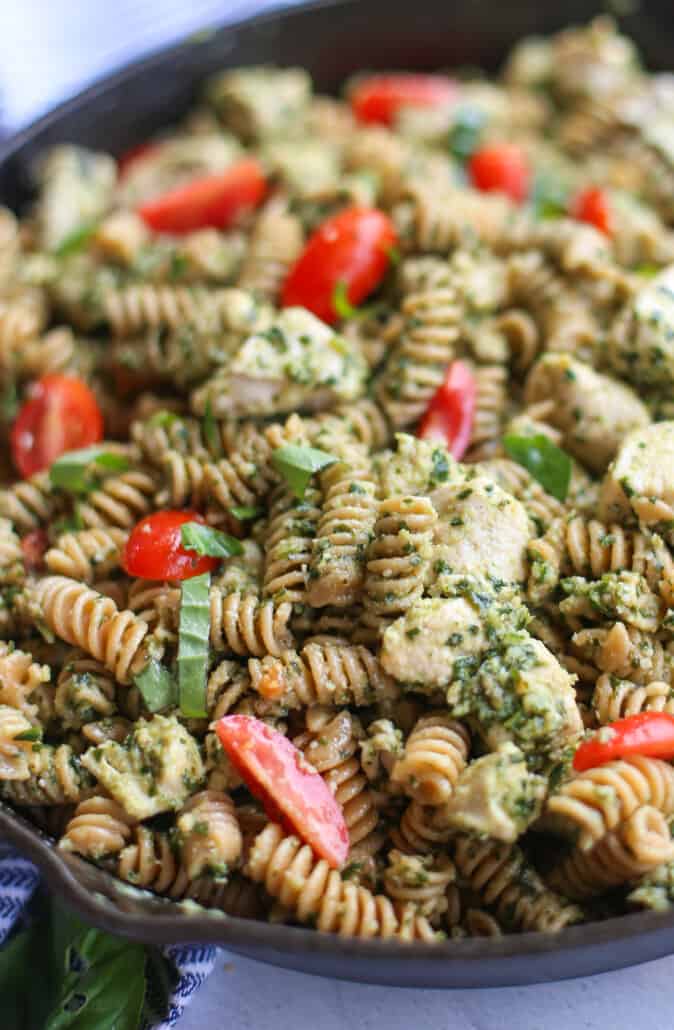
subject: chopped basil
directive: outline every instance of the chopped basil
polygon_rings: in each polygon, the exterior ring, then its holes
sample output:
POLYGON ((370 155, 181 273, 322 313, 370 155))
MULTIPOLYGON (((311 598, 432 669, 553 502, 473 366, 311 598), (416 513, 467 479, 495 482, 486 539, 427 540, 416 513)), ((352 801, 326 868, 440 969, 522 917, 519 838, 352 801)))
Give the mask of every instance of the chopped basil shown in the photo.
POLYGON ((154 713, 170 707, 177 702, 177 692, 175 680, 168 669, 160 664, 157 660, 153 659, 145 667, 142 671, 134 677, 134 682, 141 694, 148 710, 154 713))
POLYGON ((15 735, 12 739, 16 741, 40 741, 42 738, 42 731, 40 727, 35 727, 26 730, 19 734, 15 735))
POLYGON ((542 171, 536 175, 531 192, 530 203, 535 217, 542 220, 561 217, 567 213, 569 201, 569 191, 563 182, 551 172, 542 171))
POLYGON ((175 413, 165 409, 161 409, 153 414, 147 421, 150 425, 168 429, 174 422, 178 421, 178 417, 175 413))
POLYGON ((183 581, 181 585, 181 596, 179 626, 179 641, 177 662, 178 668, 179 705, 183 716, 195 718, 206 717, 206 678, 209 656, 210 610, 209 598, 210 574, 206 573, 183 581))
POLYGON ((521 436, 512 434, 504 437, 503 442, 506 451, 512 459, 527 469, 546 491, 562 502, 566 500, 572 472, 572 463, 569 455, 550 441, 545 435, 521 436))
POLYGON ((203 420, 203 432, 206 443, 209 449, 214 456, 218 457, 222 456, 223 450, 222 443, 217 424, 213 414, 210 397, 206 404, 203 420))
POLYGON ((319 449, 306 446, 288 445, 277 449, 272 454, 272 463, 276 469, 284 478, 295 496, 301 500, 304 495, 307 486, 313 474, 334 463, 339 459, 319 449))
POLYGON ((334 309, 339 318, 346 319, 356 317, 360 314, 359 309, 351 304, 348 298, 348 284, 343 280, 338 280, 334 288, 332 301, 334 309))
POLYGON ((99 477, 96 470, 106 470, 112 472, 124 472, 130 467, 126 456, 107 449, 103 444, 69 452, 60 456, 51 466, 49 475, 52 485, 74 494, 86 494, 98 485, 99 477))
POLYGON ((15 380, 13 378, 9 378, 5 387, 0 396, 0 412, 3 420, 7 422, 12 422, 15 418, 18 412, 20 406, 18 393, 15 380))
POLYGON ((79 252, 87 245, 97 230, 97 223, 85 223, 66 235, 53 251, 54 256, 58 258, 63 258, 79 252))
POLYGON ((255 519, 262 513, 260 508, 248 506, 231 506, 228 510, 233 517, 240 521, 245 521, 255 519))
POLYGON ((184 548, 195 551, 198 555, 205 555, 218 558, 226 558, 243 553, 243 547, 239 540, 209 526, 196 522, 188 522, 181 525, 181 541, 184 548))
POLYGON ((451 154, 458 160, 462 162, 467 161, 478 147, 485 126, 486 116, 484 112, 478 108, 468 106, 464 106, 457 111, 452 125, 449 131, 447 143, 451 154))

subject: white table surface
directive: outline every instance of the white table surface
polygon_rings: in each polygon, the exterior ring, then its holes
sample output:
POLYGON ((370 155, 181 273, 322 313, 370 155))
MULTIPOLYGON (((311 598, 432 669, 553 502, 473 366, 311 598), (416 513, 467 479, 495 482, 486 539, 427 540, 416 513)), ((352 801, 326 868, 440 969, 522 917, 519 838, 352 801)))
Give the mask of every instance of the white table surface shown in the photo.
MULTIPOLYGON (((278 1030, 435 1030, 501 1030, 505 1026, 521 1030, 671 1030, 674 1013, 674 957, 619 972, 554 985, 475 991, 439 992, 364 986, 310 977, 269 967, 221 952, 212 976, 194 999, 180 1024, 181 1030, 267 1030, 268 1026, 278 1030)), ((0 120, 6 130, 20 125, 106 70, 207 23, 233 17, 247 9, 280 5, 276 0, 101 0, 0 0, 0 120)))

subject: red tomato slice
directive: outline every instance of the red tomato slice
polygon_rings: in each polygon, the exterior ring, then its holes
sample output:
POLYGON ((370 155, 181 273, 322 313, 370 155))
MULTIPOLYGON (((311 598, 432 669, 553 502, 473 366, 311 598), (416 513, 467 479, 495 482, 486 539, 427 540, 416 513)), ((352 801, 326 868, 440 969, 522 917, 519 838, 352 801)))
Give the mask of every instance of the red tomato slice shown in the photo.
POLYGON ((597 187, 590 187, 580 192, 571 203, 570 212, 573 217, 579 220, 593 225, 600 231, 610 237, 613 231, 612 224, 613 220, 610 202, 609 198, 605 191, 597 187))
POLYGON ((21 538, 21 547, 25 564, 29 571, 36 571, 43 567, 44 561, 44 555, 49 545, 47 533, 43 528, 31 531, 21 538))
POLYGON ((433 397, 419 427, 418 434, 422 439, 435 440, 445 445, 457 460, 461 459, 469 444, 472 432, 476 398, 475 380, 468 366, 457 360, 451 364, 445 381, 433 397))
POLYGON ((123 153, 118 159, 118 176, 120 180, 127 174, 130 168, 139 162, 158 153, 161 148, 162 144, 158 142, 147 142, 133 147, 123 153))
POLYGON ((617 759, 632 755, 641 755, 669 760, 674 759, 674 716, 663 712, 645 711, 613 722, 601 728, 594 736, 580 744, 574 755, 573 766, 575 770, 581 772, 617 759))
POLYGON ((381 283, 389 266, 391 249, 398 243, 395 227, 387 215, 376 209, 361 207, 350 207, 325 220, 309 239, 302 253, 287 277, 282 294, 282 306, 302 306, 311 311, 328 324, 334 324, 339 317, 334 304, 336 290, 341 282, 344 286, 346 298, 351 305, 357 305, 381 283))
POLYGON ((300 751, 284 736, 258 719, 242 715, 222 717, 216 724, 218 736, 225 751, 253 795, 262 801, 268 816, 274 821, 281 821, 285 827, 311 846, 313 851, 335 868, 343 864, 349 852, 349 836, 342 810, 321 775, 307 763, 300 751))
POLYGON ((505 193, 517 202, 523 201, 528 193, 531 174, 527 157, 523 150, 516 144, 500 143, 485 146, 476 150, 469 160, 468 167, 470 178, 474 186, 482 191, 505 193))
POLYGON ((255 158, 245 158, 235 163, 221 173, 199 177, 139 206, 138 213, 150 228, 158 232, 181 234, 208 227, 223 229, 230 227, 244 214, 258 206, 267 194, 267 182, 261 165, 255 158))
POLYGON ((188 522, 206 522, 200 514, 191 511, 163 510, 145 517, 135 525, 126 543, 122 559, 122 566, 128 574, 136 577, 154 580, 182 580, 214 570, 219 564, 220 559, 196 553, 183 547, 181 539, 181 526, 188 522))
POLYGON ((97 443, 103 438, 103 418, 94 394, 82 380, 73 376, 50 374, 40 379, 30 388, 29 398, 20 409, 12 428, 10 440, 14 463, 22 476, 26 478, 50 466, 61 454, 97 443))
POLYGON ((359 121, 366 123, 392 124, 398 111, 404 106, 419 107, 433 107, 444 106, 453 100, 457 92, 457 83, 453 80, 442 75, 399 73, 368 76, 361 79, 357 82, 350 94, 349 99, 353 113, 359 121))

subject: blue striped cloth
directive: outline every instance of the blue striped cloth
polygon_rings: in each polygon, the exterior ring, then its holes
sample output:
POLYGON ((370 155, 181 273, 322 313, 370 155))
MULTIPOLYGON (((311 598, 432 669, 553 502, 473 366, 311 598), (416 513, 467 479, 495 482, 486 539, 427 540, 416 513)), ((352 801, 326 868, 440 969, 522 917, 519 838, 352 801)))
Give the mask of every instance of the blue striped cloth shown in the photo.
MULTIPOLYGON (((15 852, 8 849, 3 849, 0 843, 0 948, 15 926, 20 926, 28 904, 40 881, 39 873, 35 866, 15 852)), ((145 1026, 144 1030, 167 1030, 176 1026, 186 1006, 191 998, 213 969, 218 949, 208 945, 177 945, 165 948, 165 955, 174 963, 179 975, 179 980, 170 998, 169 1013, 165 1021, 145 1026)))

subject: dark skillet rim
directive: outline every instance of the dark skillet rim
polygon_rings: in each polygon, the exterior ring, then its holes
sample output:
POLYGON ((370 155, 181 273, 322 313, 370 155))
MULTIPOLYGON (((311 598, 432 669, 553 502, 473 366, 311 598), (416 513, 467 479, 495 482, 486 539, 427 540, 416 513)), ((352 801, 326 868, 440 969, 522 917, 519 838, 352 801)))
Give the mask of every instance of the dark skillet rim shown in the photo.
MULTIPOLYGON (((587 956, 588 973, 618 968, 669 954, 674 950, 674 912, 641 912, 568 928, 557 934, 533 933, 507 935, 503 937, 448 940, 434 944, 416 943, 412 946, 388 941, 345 938, 306 929, 229 917, 220 912, 161 899, 123 884, 110 874, 73 855, 60 854, 51 839, 0 800, 0 841, 7 841, 38 867, 49 887, 91 924, 127 937, 161 945, 190 942, 215 944, 255 956, 256 951, 264 950, 263 960, 275 963, 269 954, 279 955, 278 965, 293 965, 279 956, 348 958, 352 963, 362 959, 362 974, 352 976, 369 983, 386 982, 374 969, 389 959, 396 969, 400 960, 420 974, 417 981, 431 986, 420 971, 431 966, 436 970, 453 959, 465 968, 486 961, 491 965, 483 986, 527 983, 526 977, 494 974, 494 967, 515 960, 560 957, 560 970, 545 979, 561 979, 585 975, 576 963, 572 972, 563 971, 564 962, 578 951, 587 956), (632 942, 635 952, 617 959, 592 960, 592 950, 632 942), (640 956, 639 942, 655 942, 640 956), (140 914, 124 908, 145 909, 140 914)), ((253 17, 214 22, 176 42, 139 57, 98 78, 0 143, 0 165, 58 120, 131 80, 138 72, 163 65, 172 57, 176 58, 188 47, 206 43, 217 33, 260 26, 322 8, 351 6, 359 0, 315 0, 289 7, 281 3, 253 17)), ((481 986, 471 973, 468 984, 461 973, 452 986, 481 986)), ((435 986, 443 980, 441 972, 435 978, 435 986)), ((534 974, 529 982, 538 982, 541 978, 534 974)))

